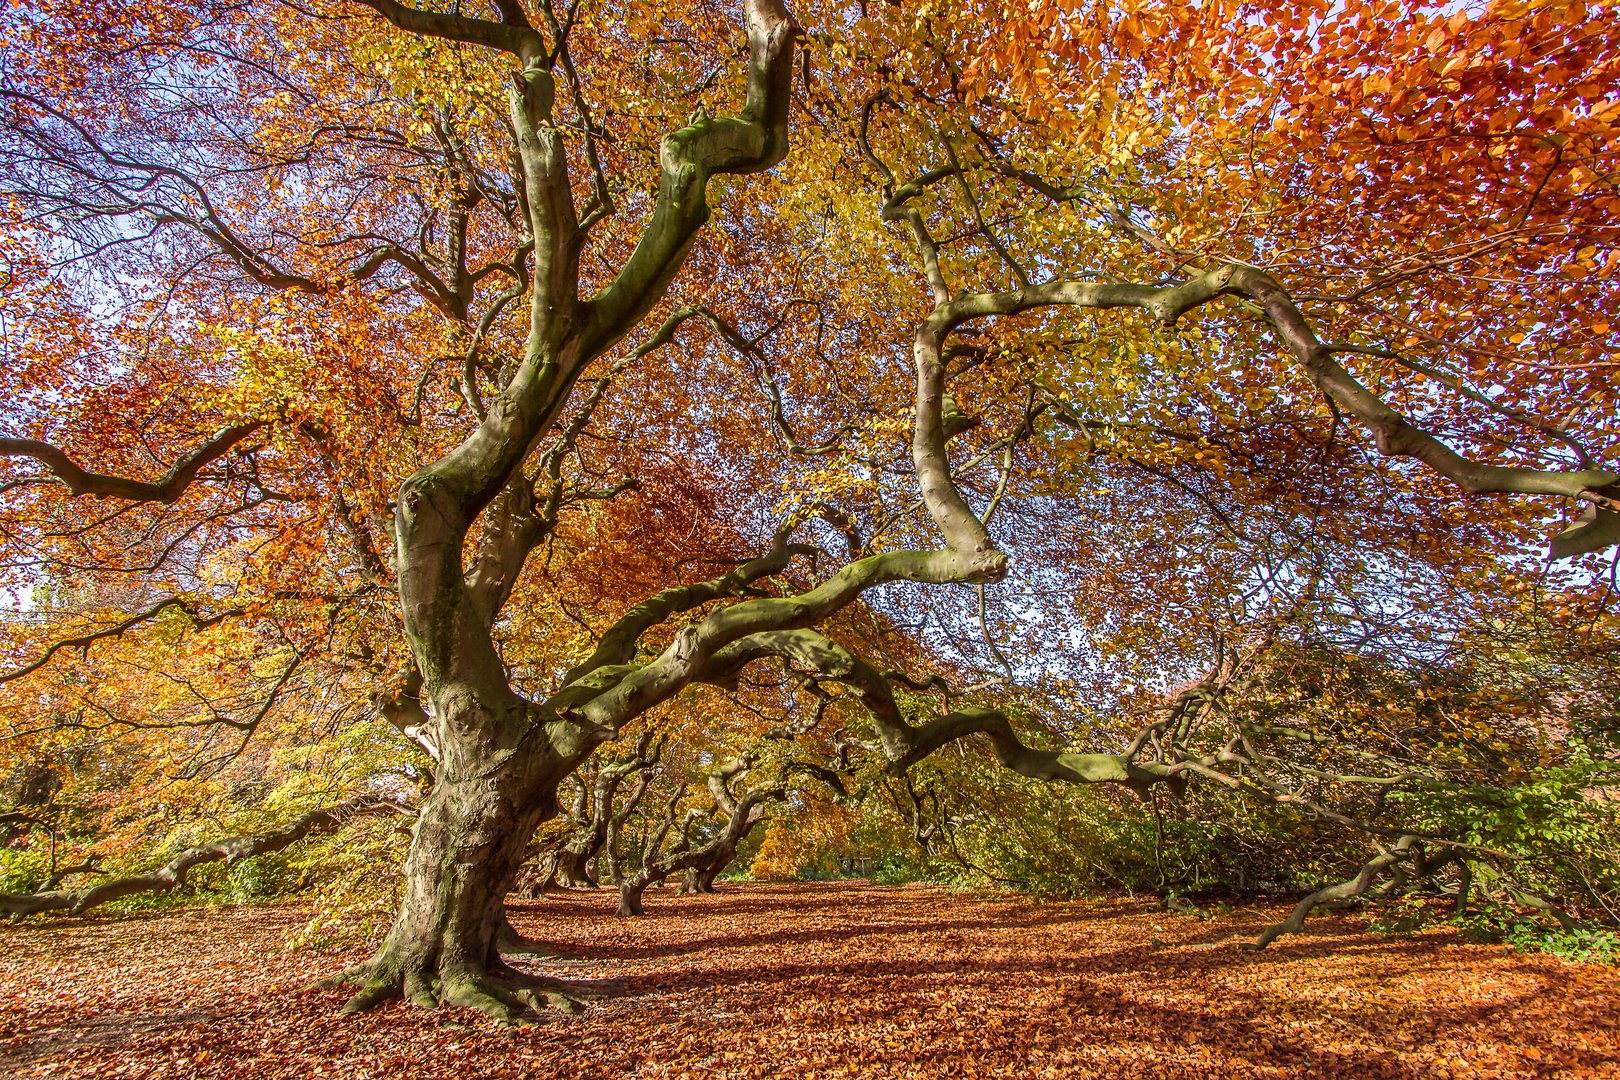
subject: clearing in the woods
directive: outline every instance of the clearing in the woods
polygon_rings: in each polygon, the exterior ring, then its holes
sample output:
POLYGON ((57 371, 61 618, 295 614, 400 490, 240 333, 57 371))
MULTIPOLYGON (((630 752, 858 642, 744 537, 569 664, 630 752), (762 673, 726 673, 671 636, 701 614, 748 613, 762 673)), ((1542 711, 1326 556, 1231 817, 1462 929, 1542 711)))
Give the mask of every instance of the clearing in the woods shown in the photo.
POLYGON ((613 893, 572 893, 514 906, 518 928, 548 938, 579 959, 551 969, 613 993, 583 1015, 510 1030, 464 1010, 423 1011, 398 1002, 357 1018, 337 1015, 346 993, 309 986, 367 950, 286 952, 282 942, 310 914, 293 904, 24 925, 0 929, 0 1076, 175 1078, 654 1077, 1399 1077, 1620 1075, 1620 970, 1465 944, 1443 931, 1399 938, 1372 935, 1355 917, 1321 918, 1301 937, 1260 955, 1239 948, 1282 909, 1245 909, 1211 920, 1156 911, 1150 902, 1047 903, 842 883, 729 887, 708 897, 651 896, 646 919, 615 918, 613 893))

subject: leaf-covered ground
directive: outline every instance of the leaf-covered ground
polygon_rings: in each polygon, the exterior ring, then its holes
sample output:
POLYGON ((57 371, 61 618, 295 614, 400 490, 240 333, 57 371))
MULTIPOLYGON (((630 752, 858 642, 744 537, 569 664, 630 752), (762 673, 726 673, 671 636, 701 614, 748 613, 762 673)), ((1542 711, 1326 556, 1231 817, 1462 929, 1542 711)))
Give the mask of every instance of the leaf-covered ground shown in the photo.
POLYGON ((521 905, 515 922, 582 958, 558 972, 613 987, 616 995, 584 1014, 511 1031, 458 1011, 425 1012, 395 1002, 361 1018, 339 1018, 342 992, 307 988, 358 953, 285 953, 281 942, 308 914, 293 906, 181 911, 137 918, 76 920, 0 929, 0 1076, 305 1078, 520 1077, 1395 1077, 1620 1075, 1620 971, 1458 943, 1443 933, 1379 939, 1352 919, 1318 919, 1308 933, 1257 956, 1236 945, 1278 911, 1246 911, 1212 922, 1155 911, 1145 903, 1047 904, 845 884, 730 887, 712 898, 650 894, 647 919, 617 919, 610 893, 570 895, 521 905))

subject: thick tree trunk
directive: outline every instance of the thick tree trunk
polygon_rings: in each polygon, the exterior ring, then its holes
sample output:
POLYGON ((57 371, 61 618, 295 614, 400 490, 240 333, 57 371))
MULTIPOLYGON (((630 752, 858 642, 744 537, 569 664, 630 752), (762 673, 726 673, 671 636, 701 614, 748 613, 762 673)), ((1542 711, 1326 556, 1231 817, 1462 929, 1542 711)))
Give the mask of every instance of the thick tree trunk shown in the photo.
POLYGON ((579 851, 565 847, 560 853, 554 878, 557 885, 564 888, 577 889, 594 889, 598 887, 599 882, 592 872, 591 863, 593 857, 592 853, 579 851))
POLYGON ((624 878, 620 886, 617 914, 623 916, 641 916, 645 914, 642 899, 643 893, 653 879, 639 871, 624 878))
POLYGON ((561 1004, 560 995, 535 992, 539 983, 506 966, 499 955, 504 903, 537 826, 555 810, 555 783, 535 776, 534 761, 461 780, 441 780, 423 803, 406 867, 406 890, 392 928, 376 956, 344 977, 360 987, 345 1009, 356 1012, 390 997, 401 996, 422 1007, 445 1003, 475 1007, 495 1015, 518 1019, 545 1004, 561 1004))

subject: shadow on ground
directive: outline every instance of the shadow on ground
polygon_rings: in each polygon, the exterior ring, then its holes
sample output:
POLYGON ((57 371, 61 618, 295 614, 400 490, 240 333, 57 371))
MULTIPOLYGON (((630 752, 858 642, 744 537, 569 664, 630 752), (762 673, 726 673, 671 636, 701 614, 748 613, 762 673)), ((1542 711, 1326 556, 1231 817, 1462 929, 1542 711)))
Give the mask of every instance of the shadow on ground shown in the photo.
POLYGON ((572 893, 512 905, 516 927, 577 959, 564 965, 524 960, 524 966, 613 993, 586 1014, 513 1031, 465 1013, 392 1004, 357 1019, 336 1016, 342 993, 308 988, 364 951, 286 952, 282 942, 310 913, 294 906, 179 911, 145 918, 64 920, 0 930, 0 1075, 55 1077, 405 1078, 422 1077, 1399 1077, 1620 1075, 1620 972, 1458 943, 1445 934, 1376 938, 1350 919, 1320 919, 1307 934, 1258 955, 1238 947, 1282 910, 1249 910, 1208 922, 1125 902, 1049 904, 854 883, 730 887, 711 897, 652 896, 646 919, 618 919, 610 892, 572 893))

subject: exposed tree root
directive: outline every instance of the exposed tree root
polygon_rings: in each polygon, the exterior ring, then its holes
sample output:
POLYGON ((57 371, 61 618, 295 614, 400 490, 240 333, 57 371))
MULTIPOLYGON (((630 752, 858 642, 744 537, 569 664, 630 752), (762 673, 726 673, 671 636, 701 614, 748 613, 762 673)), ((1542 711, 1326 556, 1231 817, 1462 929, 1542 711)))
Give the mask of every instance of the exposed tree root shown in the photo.
POLYGON ((374 978, 361 983, 359 989, 344 1005, 341 1010, 342 1014, 349 1015, 361 1013, 395 997, 403 996, 403 987, 392 979, 384 978, 374 978))
POLYGON ((588 1001, 611 997, 620 987, 610 983, 579 983, 524 972, 502 961, 487 969, 461 968, 429 975, 414 971, 405 974, 370 960, 315 984, 320 988, 355 987, 355 992, 341 1008, 344 1015, 363 1013, 389 1000, 402 999, 419 1008, 429 1009, 444 1005, 472 1008, 501 1023, 517 1025, 535 1024, 556 1013, 576 1015, 584 1011, 588 1001))
POLYGON ((363 985, 369 980, 370 974, 375 966, 375 961, 368 960, 311 984, 313 989, 334 989, 342 987, 358 987, 363 985))

